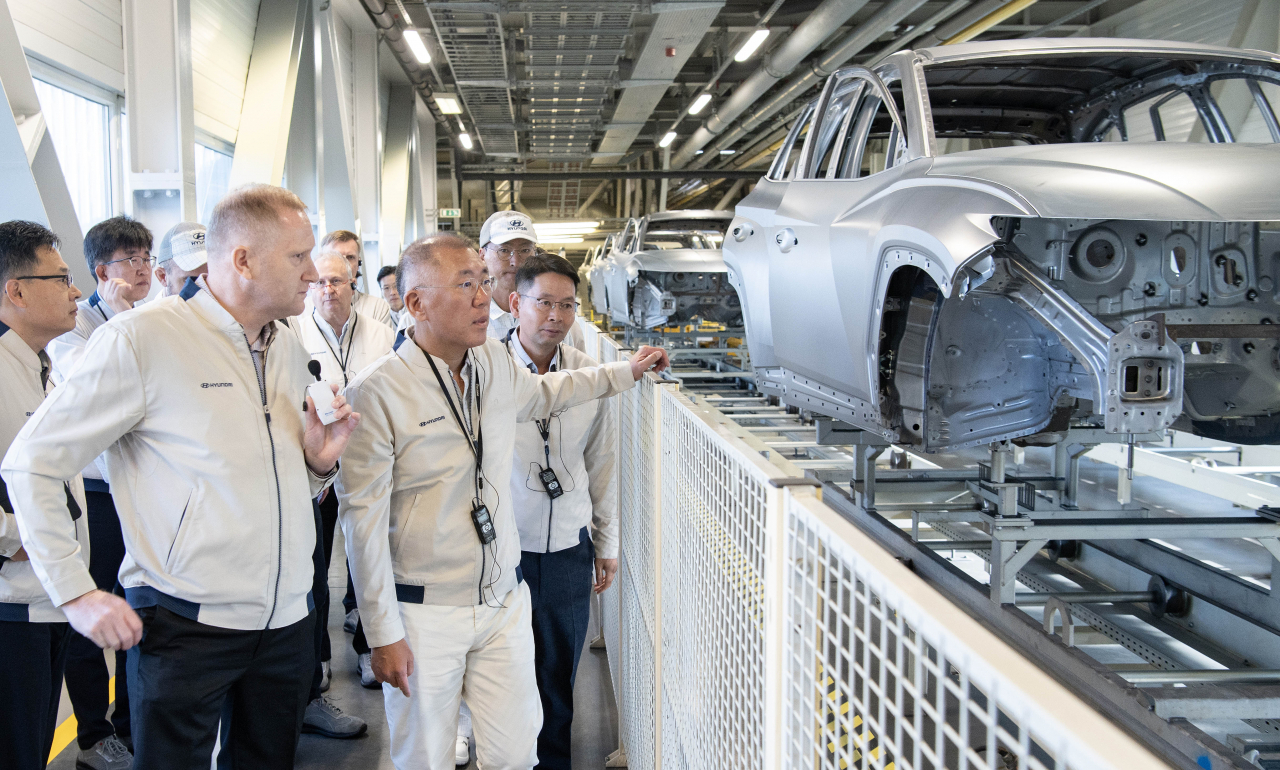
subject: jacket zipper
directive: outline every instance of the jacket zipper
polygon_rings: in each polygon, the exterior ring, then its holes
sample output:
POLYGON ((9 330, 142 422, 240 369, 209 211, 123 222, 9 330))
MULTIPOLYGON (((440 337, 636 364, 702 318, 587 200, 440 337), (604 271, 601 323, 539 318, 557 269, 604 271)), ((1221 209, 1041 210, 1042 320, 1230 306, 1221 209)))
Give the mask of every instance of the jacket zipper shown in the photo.
POLYGON ((246 335, 243 335, 253 364, 261 398, 270 447, 277 495, 277 564, 271 609, 267 622, 269 629, 278 601, 278 594, 282 568, 283 552, 283 522, 282 499, 273 434, 271 427, 271 417, 265 387, 265 349, 262 358, 262 365, 260 366, 246 335))

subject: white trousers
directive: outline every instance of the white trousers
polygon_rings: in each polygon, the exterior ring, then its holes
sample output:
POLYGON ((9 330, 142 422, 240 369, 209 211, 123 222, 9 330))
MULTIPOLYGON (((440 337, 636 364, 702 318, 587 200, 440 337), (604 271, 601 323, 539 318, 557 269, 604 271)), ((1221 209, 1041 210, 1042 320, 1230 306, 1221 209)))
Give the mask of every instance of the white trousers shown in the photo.
POLYGON ((472 712, 478 762, 486 770, 527 770, 537 763, 536 748, 543 717, 535 674, 530 594, 524 582, 502 599, 503 609, 485 606, 457 607, 403 603, 399 605, 408 643, 414 655, 414 672, 409 679, 412 698, 407 698, 396 688, 383 684, 384 702, 390 729, 392 759, 397 770, 451 770, 454 766, 454 752, 460 701, 464 695, 472 712))

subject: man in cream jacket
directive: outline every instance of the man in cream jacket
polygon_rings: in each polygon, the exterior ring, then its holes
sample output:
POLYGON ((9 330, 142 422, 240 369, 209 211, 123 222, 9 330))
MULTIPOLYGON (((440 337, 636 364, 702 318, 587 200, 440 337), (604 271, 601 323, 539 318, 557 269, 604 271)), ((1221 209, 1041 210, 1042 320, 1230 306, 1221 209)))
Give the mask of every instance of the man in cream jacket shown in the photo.
POLYGON ((324 427, 305 393, 310 378, 306 350, 274 320, 300 314, 308 286, 317 276, 309 255, 315 243, 304 203, 280 188, 254 184, 229 193, 215 208, 208 227, 208 274, 180 293, 120 314, 93 336, 80 363, 24 428, 0 464, 35 570, 50 597, 75 629, 107 649, 127 649, 135 759, 138 767, 190 768, 201 759, 228 697, 233 707, 228 751, 235 763, 264 768, 292 768, 313 668, 312 558, 316 531, 310 503, 336 472, 336 463, 358 421, 340 396, 332 400, 339 420, 324 427), (96 588, 85 564, 65 557, 75 546, 65 527, 64 483, 105 450, 107 471, 128 551, 119 576, 128 601, 96 588))
POLYGON ((664 350, 643 347, 630 361, 538 377, 517 364, 498 341, 486 338, 491 282, 484 263, 464 238, 444 233, 411 244, 401 257, 397 284, 416 325, 395 351, 358 375, 346 392, 363 421, 344 458, 338 480, 342 523, 365 631, 373 651, 373 670, 384 686, 384 702, 391 731, 391 755, 397 769, 454 767, 455 729, 460 697, 465 695, 473 713, 479 762, 489 770, 533 767, 542 715, 534 671, 529 592, 521 576, 519 535, 509 491, 517 422, 548 417, 553 412, 628 389, 649 367, 668 365, 664 350))
MULTIPOLYGON (((87 572, 90 556, 87 505, 78 473, 62 486, 41 526, 57 531, 59 543, 53 550, 43 549, 43 538, 32 538, 31 522, 20 522, 14 515, 4 481, 0 481, 0 733, 3 737, 0 765, 17 770, 44 769, 53 741, 65 663, 72 634, 63 611, 53 604, 40 582, 45 567, 87 572)), ((0 225, 0 380, 5 396, 0 402, 0 451, 5 451, 33 414, 37 412, 51 387, 51 361, 44 349, 52 339, 76 326, 79 291, 71 282, 69 269, 57 250, 57 237, 41 224, 13 220, 0 225)))

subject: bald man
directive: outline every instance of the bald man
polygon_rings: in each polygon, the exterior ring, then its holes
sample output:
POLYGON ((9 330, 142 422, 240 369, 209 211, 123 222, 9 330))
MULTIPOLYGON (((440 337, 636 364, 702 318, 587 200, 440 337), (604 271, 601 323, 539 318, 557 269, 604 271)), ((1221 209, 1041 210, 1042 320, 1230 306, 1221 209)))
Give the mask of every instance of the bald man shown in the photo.
POLYGON ((318 277, 309 255, 315 244, 304 203, 282 188, 254 184, 232 192, 215 207, 207 232, 208 274, 172 297, 157 300, 98 329, 79 365, 30 421, 0 465, 18 518, 28 522, 35 547, 27 549, 45 590, 76 630, 106 649, 127 649, 132 730, 137 767, 185 768, 203 762, 224 701, 231 701, 231 730, 226 750, 236 766, 291 769, 312 678, 314 616, 311 596, 316 529, 310 503, 336 474, 337 461, 359 420, 332 387, 338 420, 325 427, 305 391, 311 381, 306 349, 274 320, 300 314, 308 287, 318 277), (64 484, 103 451, 128 551, 119 576, 128 601, 98 589, 84 564, 66 558, 78 545, 57 525, 66 514, 64 484))
POLYGON ((340 516, 376 678, 390 686, 383 688, 393 761, 398 770, 453 768, 459 698, 465 696, 473 714, 479 764, 487 768, 528 768, 534 765, 542 714, 535 675, 530 593, 522 575, 520 539, 510 492, 517 422, 548 419, 555 412, 629 389, 651 367, 665 368, 669 360, 663 350, 644 346, 628 361, 543 375, 534 374, 513 360, 501 343, 487 337, 492 282, 484 262, 465 238, 445 233, 412 243, 403 253, 396 276, 414 326, 395 350, 361 372, 347 388, 354 407, 368 411, 342 466, 337 487, 342 507, 340 516))

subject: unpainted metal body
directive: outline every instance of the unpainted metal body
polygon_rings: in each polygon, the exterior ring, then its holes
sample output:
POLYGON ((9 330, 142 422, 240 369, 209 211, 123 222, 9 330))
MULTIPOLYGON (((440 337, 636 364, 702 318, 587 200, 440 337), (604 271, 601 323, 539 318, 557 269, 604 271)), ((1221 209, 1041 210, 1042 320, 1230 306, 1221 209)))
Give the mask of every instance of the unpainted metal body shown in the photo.
POLYGON ((833 74, 810 113, 819 121, 799 120, 766 178, 740 203, 724 249, 731 280, 739 292, 759 384, 784 402, 872 430, 889 440, 939 450, 1061 431, 1069 421, 1093 423, 1113 434, 1147 433, 1174 425, 1217 438, 1248 443, 1280 442, 1280 335, 1264 327, 1280 320, 1280 148, 1280 131, 1266 95, 1280 93, 1280 57, 1257 52, 1151 41, 1068 39, 977 43, 895 54, 874 71, 854 67, 833 74), (1213 94, 1248 85, 1273 143, 1237 144, 1213 94), (1206 141, 1123 141, 1154 123, 1154 133, 1177 130, 1167 106, 1175 97, 1184 101, 1206 141), (943 152, 955 140, 986 148, 943 152))
POLYGON ((720 239, 734 214, 724 211, 687 210, 655 213, 638 220, 631 220, 623 232, 613 238, 611 249, 599 255, 588 269, 591 301, 596 312, 607 315, 613 323, 649 329, 699 319, 735 327, 741 326, 741 307, 737 293, 728 281, 720 248, 674 248, 670 246, 690 237, 692 243, 710 246, 720 239), (670 241, 662 248, 646 248, 664 240, 670 241), (698 235, 699 231, 715 234, 712 238, 698 235))

